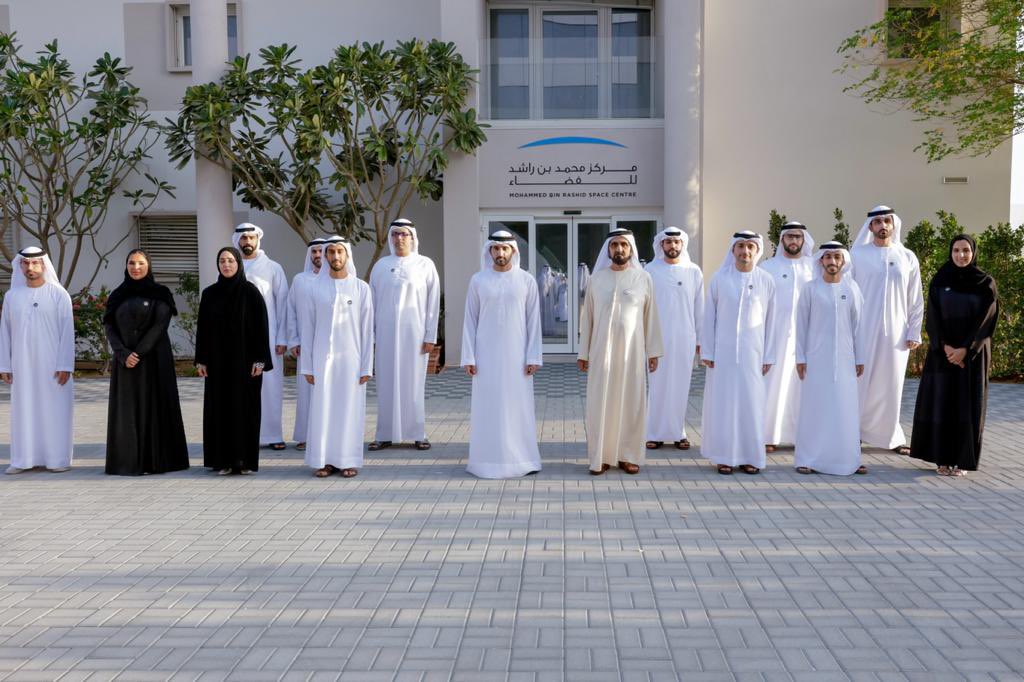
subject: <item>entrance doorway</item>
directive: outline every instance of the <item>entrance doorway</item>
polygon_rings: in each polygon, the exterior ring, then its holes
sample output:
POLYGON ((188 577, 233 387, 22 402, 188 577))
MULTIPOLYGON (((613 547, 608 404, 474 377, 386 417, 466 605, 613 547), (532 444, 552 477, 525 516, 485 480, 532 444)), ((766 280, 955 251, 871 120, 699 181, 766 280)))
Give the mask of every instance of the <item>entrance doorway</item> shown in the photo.
POLYGON ((614 228, 628 228, 634 232, 640 259, 646 262, 653 257, 653 238, 659 229, 660 219, 652 216, 611 216, 607 217, 575 216, 546 217, 540 216, 488 216, 483 219, 484 235, 503 229, 516 234, 521 254, 521 267, 528 270, 538 281, 544 353, 574 353, 578 350, 579 314, 591 273, 609 231, 614 228))

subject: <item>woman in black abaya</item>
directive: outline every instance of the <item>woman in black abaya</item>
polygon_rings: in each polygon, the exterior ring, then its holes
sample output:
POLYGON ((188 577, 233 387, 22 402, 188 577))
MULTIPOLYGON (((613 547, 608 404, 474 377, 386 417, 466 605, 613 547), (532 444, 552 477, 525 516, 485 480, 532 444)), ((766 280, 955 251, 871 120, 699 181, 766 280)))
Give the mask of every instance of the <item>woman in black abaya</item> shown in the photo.
POLYGON ((113 367, 109 390, 106 464, 105 473, 116 475, 140 475, 182 470, 190 467, 177 387, 174 361, 168 331, 170 320, 177 312, 171 291, 153 280, 149 256, 138 248, 128 255, 123 283, 109 295, 103 321, 113 354, 113 367))
POLYGON ((202 292, 197 325, 195 361, 199 375, 205 378, 203 422, 204 465, 223 475, 234 473, 249 474, 258 469, 262 371, 272 369, 267 312, 263 298, 258 289, 246 280, 241 254, 233 247, 225 247, 217 253, 218 280, 202 292))
POLYGON ((926 326, 929 337, 929 347, 918 393, 913 425, 911 452, 912 456, 938 465, 937 474, 950 476, 963 476, 964 472, 978 470, 986 410, 991 354, 991 340, 998 315, 998 297, 995 280, 976 266, 977 244, 971 235, 961 234, 952 239, 948 261, 939 269, 929 286, 926 326))

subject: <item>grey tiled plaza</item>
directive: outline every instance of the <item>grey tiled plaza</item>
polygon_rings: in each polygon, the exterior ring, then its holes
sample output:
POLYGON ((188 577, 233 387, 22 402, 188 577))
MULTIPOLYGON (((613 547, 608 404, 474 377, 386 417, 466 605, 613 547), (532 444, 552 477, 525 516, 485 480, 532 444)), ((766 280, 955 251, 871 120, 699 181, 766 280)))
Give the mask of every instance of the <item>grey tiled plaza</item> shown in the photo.
MULTIPOLYGON (((638 475, 587 475, 582 417, 584 381, 571 364, 548 364, 536 382, 543 472, 508 482, 476 480, 465 473, 469 420, 469 379, 454 369, 428 380, 428 453, 403 448, 370 454, 357 479, 314 479, 294 448, 280 454, 262 451, 260 472, 252 477, 216 477, 201 466, 201 379, 179 380, 193 468, 186 472, 132 479, 103 475, 107 383, 99 378, 76 383, 76 464, 70 473, 0 476, 0 678, 16 680, 621 680, 1024 680, 1024 457, 1024 386, 992 384, 982 470, 964 479, 938 477, 923 463, 874 450, 865 455, 870 475, 841 478, 795 474, 790 449, 772 455, 762 475, 719 476, 700 457, 700 373, 689 403, 692 451, 658 450, 638 475)), ((9 405, 6 387, 0 395, 0 465, 7 466, 9 405)), ((903 415, 910 420, 916 383, 908 382, 903 415)), ((373 434, 375 401, 371 392, 366 438, 373 434)), ((289 433, 294 406, 289 393, 285 418, 289 433)))

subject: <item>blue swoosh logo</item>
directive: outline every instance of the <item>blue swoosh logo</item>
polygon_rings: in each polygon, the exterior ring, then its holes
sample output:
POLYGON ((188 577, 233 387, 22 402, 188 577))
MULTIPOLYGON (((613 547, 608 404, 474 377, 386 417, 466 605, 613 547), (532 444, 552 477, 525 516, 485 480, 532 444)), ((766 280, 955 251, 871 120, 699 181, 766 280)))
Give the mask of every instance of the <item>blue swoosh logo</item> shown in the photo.
POLYGON ((610 146, 622 148, 627 148, 626 145, 607 139, 594 137, 576 136, 564 136, 560 137, 552 137, 537 140, 520 146, 519 149, 522 149, 554 145, 571 144, 590 144, 610 146))

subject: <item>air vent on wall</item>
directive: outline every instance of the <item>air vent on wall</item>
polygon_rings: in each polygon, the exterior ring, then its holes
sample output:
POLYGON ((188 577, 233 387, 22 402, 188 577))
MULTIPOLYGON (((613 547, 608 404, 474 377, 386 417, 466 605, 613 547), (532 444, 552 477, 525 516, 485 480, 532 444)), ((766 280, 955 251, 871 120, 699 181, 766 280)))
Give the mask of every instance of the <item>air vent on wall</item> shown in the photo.
POLYGON ((968 184, 969 180, 968 176, 943 176, 942 182, 945 184, 963 185, 968 184))

